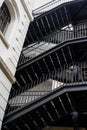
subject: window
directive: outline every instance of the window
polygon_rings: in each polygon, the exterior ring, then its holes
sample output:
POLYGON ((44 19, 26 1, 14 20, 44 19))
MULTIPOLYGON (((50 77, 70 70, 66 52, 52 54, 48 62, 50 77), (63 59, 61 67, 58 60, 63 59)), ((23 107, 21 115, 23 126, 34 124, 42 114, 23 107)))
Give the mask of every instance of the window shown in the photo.
POLYGON ((6 31, 11 20, 11 18, 8 8, 4 2, 0 9, 0 30, 4 35, 6 31))

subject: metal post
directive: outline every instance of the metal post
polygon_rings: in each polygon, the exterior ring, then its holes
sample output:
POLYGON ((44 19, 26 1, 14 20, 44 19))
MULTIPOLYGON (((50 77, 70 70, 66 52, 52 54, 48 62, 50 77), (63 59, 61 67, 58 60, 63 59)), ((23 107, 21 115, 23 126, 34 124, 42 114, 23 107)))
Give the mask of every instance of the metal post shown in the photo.
POLYGON ((73 130, 79 130, 78 117, 78 112, 73 112, 72 115, 72 122, 73 130))

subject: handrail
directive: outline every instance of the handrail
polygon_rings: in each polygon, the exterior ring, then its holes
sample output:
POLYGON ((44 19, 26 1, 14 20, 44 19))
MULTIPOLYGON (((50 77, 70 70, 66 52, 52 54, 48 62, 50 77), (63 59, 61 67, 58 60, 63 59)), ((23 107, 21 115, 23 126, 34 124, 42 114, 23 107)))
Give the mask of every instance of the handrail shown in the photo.
POLYGON ((75 1, 73 0, 53 0, 49 2, 33 10, 32 14, 34 15, 38 15, 42 13, 46 12, 52 9, 53 8, 54 8, 64 3, 70 2, 71 1, 75 1))
POLYGON ((54 47, 54 46, 62 44, 64 42, 80 38, 87 37, 87 23, 85 23, 75 26, 68 26, 65 28, 61 30, 58 30, 52 34, 50 34, 47 38, 46 36, 43 40, 42 38, 42 41, 36 43, 31 46, 31 45, 25 48, 22 52, 19 60, 18 67, 19 67, 24 64, 28 61, 41 54, 54 47), (35 55, 30 55, 33 54, 35 55))
POLYGON ((39 85, 37 85, 35 86, 36 82, 35 81, 32 85, 36 87, 31 88, 30 85, 28 84, 24 87, 13 92, 11 96, 9 98, 7 110, 7 115, 12 112, 21 107, 24 105, 25 105, 42 97, 58 88, 69 86, 81 85, 82 83, 82 85, 86 83, 87 83, 87 61, 83 62, 77 62, 62 66, 62 68, 58 68, 55 72, 54 70, 53 72, 43 76, 42 78, 38 79, 39 85), (39 83, 42 82, 42 84, 39 83))

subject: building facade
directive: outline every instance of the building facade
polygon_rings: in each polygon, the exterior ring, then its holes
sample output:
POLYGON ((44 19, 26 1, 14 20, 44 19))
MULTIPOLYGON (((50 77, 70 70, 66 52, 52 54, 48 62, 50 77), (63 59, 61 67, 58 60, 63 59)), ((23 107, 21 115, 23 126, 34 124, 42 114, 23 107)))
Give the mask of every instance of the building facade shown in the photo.
POLYGON ((15 77, 14 77, 17 65, 19 58, 23 45, 25 38, 29 25, 30 21, 34 20, 33 19, 32 12, 32 8, 34 1, 33 2, 30 0, 0 0, 0 130, 1 128, 2 122, 8 99, 12 84, 16 81, 15 77))
POLYGON ((40 130, 44 129, 48 130, 65 129, 72 129, 77 130, 81 127, 82 128, 87 128, 87 65, 87 0, 53 0, 49 2, 46 0, 41 2, 37 0, 37 3, 31 0, 1 0, 0 3, 0 126, 2 130, 40 130), (38 8, 34 6, 40 7, 38 8))

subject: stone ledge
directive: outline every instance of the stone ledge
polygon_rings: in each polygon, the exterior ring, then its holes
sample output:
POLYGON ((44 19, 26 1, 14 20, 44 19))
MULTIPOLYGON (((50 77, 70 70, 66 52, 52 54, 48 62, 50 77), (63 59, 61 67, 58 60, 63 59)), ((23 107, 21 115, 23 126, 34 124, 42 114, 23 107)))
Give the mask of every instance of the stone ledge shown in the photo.
POLYGON ((9 45, 2 33, 0 30, 0 37, 3 42, 3 43, 6 47, 8 50, 9 46, 9 45))
POLYGON ((9 69, 1 57, 0 58, 0 70, 1 68, 4 74, 5 74, 8 79, 12 84, 15 83, 16 80, 14 76, 9 69))

